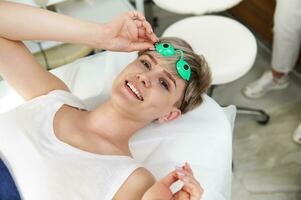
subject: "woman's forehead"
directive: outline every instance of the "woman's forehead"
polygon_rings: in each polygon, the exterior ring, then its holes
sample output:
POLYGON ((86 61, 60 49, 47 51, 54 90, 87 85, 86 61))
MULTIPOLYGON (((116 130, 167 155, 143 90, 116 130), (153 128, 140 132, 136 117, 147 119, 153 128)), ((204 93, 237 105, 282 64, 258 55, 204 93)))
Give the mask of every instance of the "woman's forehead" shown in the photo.
POLYGON ((175 79, 179 79, 180 77, 176 69, 176 65, 177 57, 164 57, 155 51, 145 51, 147 52, 142 52, 144 53, 139 56, 144 56, 149 58, 153 63, 153 64, 158 65, 158 66, 163 68, 167 71, 174 76, 175 79))

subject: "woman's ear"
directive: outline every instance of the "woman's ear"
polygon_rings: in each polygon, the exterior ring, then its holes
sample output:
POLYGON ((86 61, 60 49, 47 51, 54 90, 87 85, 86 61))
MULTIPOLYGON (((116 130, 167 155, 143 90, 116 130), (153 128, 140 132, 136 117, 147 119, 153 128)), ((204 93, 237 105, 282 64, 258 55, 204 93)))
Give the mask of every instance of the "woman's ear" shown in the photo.
POLYGON ((181 110, 177 109, 179 108, 174 107, 170 112, 162 117, 161 117, 157 119, 157 123, 161 124, 166 122, 171 121, 181 116, 181 110))

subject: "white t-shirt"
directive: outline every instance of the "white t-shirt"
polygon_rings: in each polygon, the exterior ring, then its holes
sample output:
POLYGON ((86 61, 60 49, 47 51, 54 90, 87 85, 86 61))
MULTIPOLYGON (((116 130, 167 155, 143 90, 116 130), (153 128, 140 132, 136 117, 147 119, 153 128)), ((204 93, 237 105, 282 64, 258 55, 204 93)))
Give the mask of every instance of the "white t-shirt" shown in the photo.
POLYGON ((22 199, 27 200, 105 200, 112 199, 114 195, 131 173, 140 166, 132 158, 127 156, 107 155, 101 155, 88 152, 78 149, 59 140, 55 135, 53 131, 53 119, 55 114, 59 109, 64 104, 83 109, 86 109, 82 102, 76 97, 68 92, 60 90, 55 90, 47 94, 33 99, 8 112, 0 114, 0 156, 8 167, 16 183, 22 199))

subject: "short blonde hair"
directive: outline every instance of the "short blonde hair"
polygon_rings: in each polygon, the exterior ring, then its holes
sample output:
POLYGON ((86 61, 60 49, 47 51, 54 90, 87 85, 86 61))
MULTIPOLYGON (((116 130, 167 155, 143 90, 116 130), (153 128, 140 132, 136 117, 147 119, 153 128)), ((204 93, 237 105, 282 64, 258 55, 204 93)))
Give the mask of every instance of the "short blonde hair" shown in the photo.
MULTIPOLYGON (((212 80, 211 73, 208 64, 203 56, 195 53, 190 45, 182 39, 174 37, 162 37, 159 42, 170 43, 173 45, 175 49, 179 49, 183 51, 184 55, 184 59, 190 66, 191 70, 191 74, 190 79, 187 83, 184 92, 182 96, 174 105, 179 108, 183 114, 188 112, 192 110, 198 106, 203 102, 202 94, 206 92, 210 85, 212 80)), ((177 72, 175 67, 176 63, 180 58, 177 56, 170 57, 165 57, 162 60, 162 64, 170 69, 174 75, 179 76, 177 72)), ((137 54, 140 56, 150 51, 146 50, 145 51, 141 51, 137 54)), ((158 57, 163 58, 158 52, 158 57)))

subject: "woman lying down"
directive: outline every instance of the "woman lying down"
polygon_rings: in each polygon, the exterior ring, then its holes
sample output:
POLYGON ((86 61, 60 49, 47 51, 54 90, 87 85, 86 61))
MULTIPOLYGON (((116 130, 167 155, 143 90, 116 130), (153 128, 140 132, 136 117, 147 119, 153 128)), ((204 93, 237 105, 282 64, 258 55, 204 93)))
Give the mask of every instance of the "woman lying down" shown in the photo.
POLYGON ((165 123, 177 118, 201 104, 202 100, 201 94, 208 89, 211 79, 210 72, 204 59, 194 53, 188 43, 176 38, 163 38, 159 40, 153 32, 150 25, 141 14, 134 12, 123 14, 107 24, 99 24, 82 21, 48 11, 19 4, 0 1, 0 74, 27 102, 12 110, 0 115, 0 154, 4 167, 0 167, 2 171, 6 166, 11 176, 0 176, 0 199, 11 199, 40 200, 106 200, 111 199, 134 200, 164 200, 177 199, 200 200, 204 190, 195 178, 189 164, 177 168, 160 180, 156 181, 150 172, 133 160, 128 143, 131 136, 137 131, 150 123, 165 123), (94 110, 87 110, 81 101, 73 95, 63 82, 40 66, 23 44, 21 40, 50 40, 89 45, 93 47, 114 51, 139 51, 139 57, 127 65, 114 81, 112 88, 112 97, 94 110), (174 195, 168 187, 180 179, 185 185, 174 195), (17 190, 2 189, 9 181, 9 177, 13 180, 17 190))

